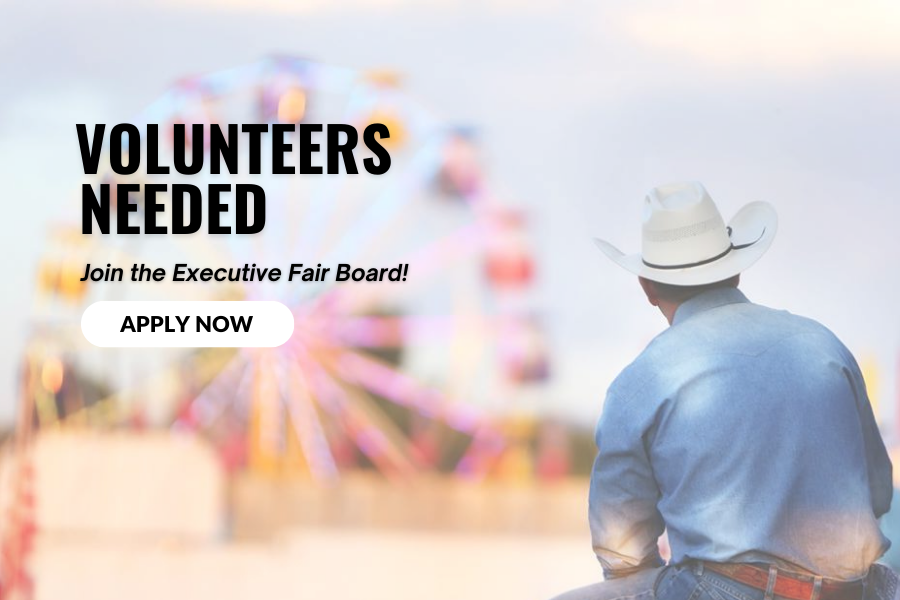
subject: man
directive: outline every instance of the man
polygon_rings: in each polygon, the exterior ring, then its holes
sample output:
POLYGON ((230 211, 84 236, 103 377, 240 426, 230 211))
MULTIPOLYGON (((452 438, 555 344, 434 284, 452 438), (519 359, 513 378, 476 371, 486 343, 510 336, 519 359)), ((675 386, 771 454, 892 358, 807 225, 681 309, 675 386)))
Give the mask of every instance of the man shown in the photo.
POLYGON ((609 389, 596 433, 598 452, 591 479, 589 511, 593 545, 607 581, 561 595, 558 600, 590 600, 658 598, 662 600, 856 600, 864 598, 893 598, 897 588, 894 573, 874 563, 890 545, 879 529, 878 518, 889 510, 892 493, 891 464, 878 431, 859 368, 850 352, 829 330, 812 320, 753 304, 738 290, 739 274, 762 256, 772 242, 778 222, 773 207, 760 201, 743 207, 727 227, 712 200, 699 182, 656 187, 646 198, 641 255, 626 256, 607 242, 596 240, 603 253, 638 277, 648 301, 663 313, 670 325, 617 377, 609 389), (666 530, 671 550, 671 564, 663 567, 657 540, 666 530))

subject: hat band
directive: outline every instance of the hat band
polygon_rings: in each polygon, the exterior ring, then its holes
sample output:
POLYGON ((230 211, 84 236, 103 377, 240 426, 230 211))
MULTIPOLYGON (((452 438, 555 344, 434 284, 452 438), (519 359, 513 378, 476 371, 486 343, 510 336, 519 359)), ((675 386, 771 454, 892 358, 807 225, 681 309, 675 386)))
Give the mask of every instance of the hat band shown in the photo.
MULTIPOLYGON (((723 252, 710 258, 695 262, 675 265, 661 265, 650 263, 642 258, 642 261, 645 266, 656 269, 665 270, 683 269, 701 266, 714 262, 723 258, 733 250, 738 250, 746 248, 755 244, 761 239, 765 233, 766 229, 764 227, 758 238, 752 242, 736 245, 732 244, 723 252)), ((731 231, 731 227, 726 228, 730 237, 731 231)))

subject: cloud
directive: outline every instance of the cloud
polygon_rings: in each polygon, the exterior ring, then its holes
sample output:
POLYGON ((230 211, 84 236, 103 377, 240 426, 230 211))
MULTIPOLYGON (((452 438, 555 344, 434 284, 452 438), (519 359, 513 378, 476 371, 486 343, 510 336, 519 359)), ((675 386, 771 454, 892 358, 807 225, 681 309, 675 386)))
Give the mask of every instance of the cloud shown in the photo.
POLYGON ((725 2, 709 0, 688 0, 674 5, 633 8, 631 4, 619 14, 618 27, 636 43, 661 51, 682 53, 712 66, 739 68, 776 68, 792 70, 816 70, 832 66, 893 63, 900 62, 900 4, 892 0, 863 0, 852 2, 841 0, 759 0, 752 2, 725 2))
POLYGON ((393 13, 437 10, 443 12, 476 10, 489 13, 526 15, 553 12, 552 3, 547 3, 542 0, 301 0, 164 0, 164 3, 173 8, 200 8, 208 10, 225 12, 232 11, 254 12, 262 14, 319 15, 329 15, 386 11, 393 13))

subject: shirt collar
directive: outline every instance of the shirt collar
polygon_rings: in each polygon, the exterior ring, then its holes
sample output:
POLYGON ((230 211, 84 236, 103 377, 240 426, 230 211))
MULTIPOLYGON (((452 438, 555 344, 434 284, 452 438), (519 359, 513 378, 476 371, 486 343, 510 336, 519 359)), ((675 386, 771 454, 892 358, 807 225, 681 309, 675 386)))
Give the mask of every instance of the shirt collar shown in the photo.
POLYGON ((677 308, 672 321, 673 326, 688 319, 696 314, 721 306, 738 303, 747 303, 749 301, 743 293, 736 288, 730 287, 723 287, 710 290, 697 295, 684 302, 677 308))

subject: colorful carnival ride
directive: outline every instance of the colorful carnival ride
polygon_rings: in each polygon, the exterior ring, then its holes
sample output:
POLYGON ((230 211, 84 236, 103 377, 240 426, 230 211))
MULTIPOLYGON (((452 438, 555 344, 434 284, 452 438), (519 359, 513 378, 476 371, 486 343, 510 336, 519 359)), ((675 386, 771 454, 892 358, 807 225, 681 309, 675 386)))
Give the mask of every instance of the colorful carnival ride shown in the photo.
MULTIPOLYGON (((292 474, 327 484, 351 467, 374 469, 391 478, 406 478, 420 471, 444 471, 475 480, 489 475, 511 442, 497 418, 548 377, 548 364, 535 291, 535 271, 525 211, 503 203, 491 186, 472 132, 447 126, 403 90, 396 73, 362 72, 281 56, 225 71, 181 80, 131 121, 140 128, 159 123, 161 131, 172 131, 172 124, 251 123, 382 123, 388 126, 392 168, 383 176, 262 177, 267 199, 267 229, 257 236, 81 235, 78 202, 73 202, 73 218, 53 225, 39 273, 32 336, 25 353, 17 444, 14 514, 6 522, 0 577, 5 590, 30 585, 22 566, 33 529, 30 452, 31 431, 49 427, 168 427, 175 433, 191 431, 205 435, 217 446, 227 466, 271 474, 292 474), (91 347, 80 332, 80 315, 93 301, 130 299, 153 300, 279 299, 293 311, 296 330, 286 345, 271 349, 108 349, 91 347), (178 261, 211 268, 255 263, 284 269, 291 264, 409 265, 408 282, 384 282, 224 282, 212 284, 81 282, 86 265, 171 267, 178 261)), ((177 183, 178 175, 114 175, 107 161, 91 183, 177 183)), ((190 183, 229 183, 242 177, 209 173, 209 162, 190 183)), ((133 218, 141 220, 141 199, 135 196, 133 218)), ((208 145, 209 139, 188 139, 186 143, 208 145)))

